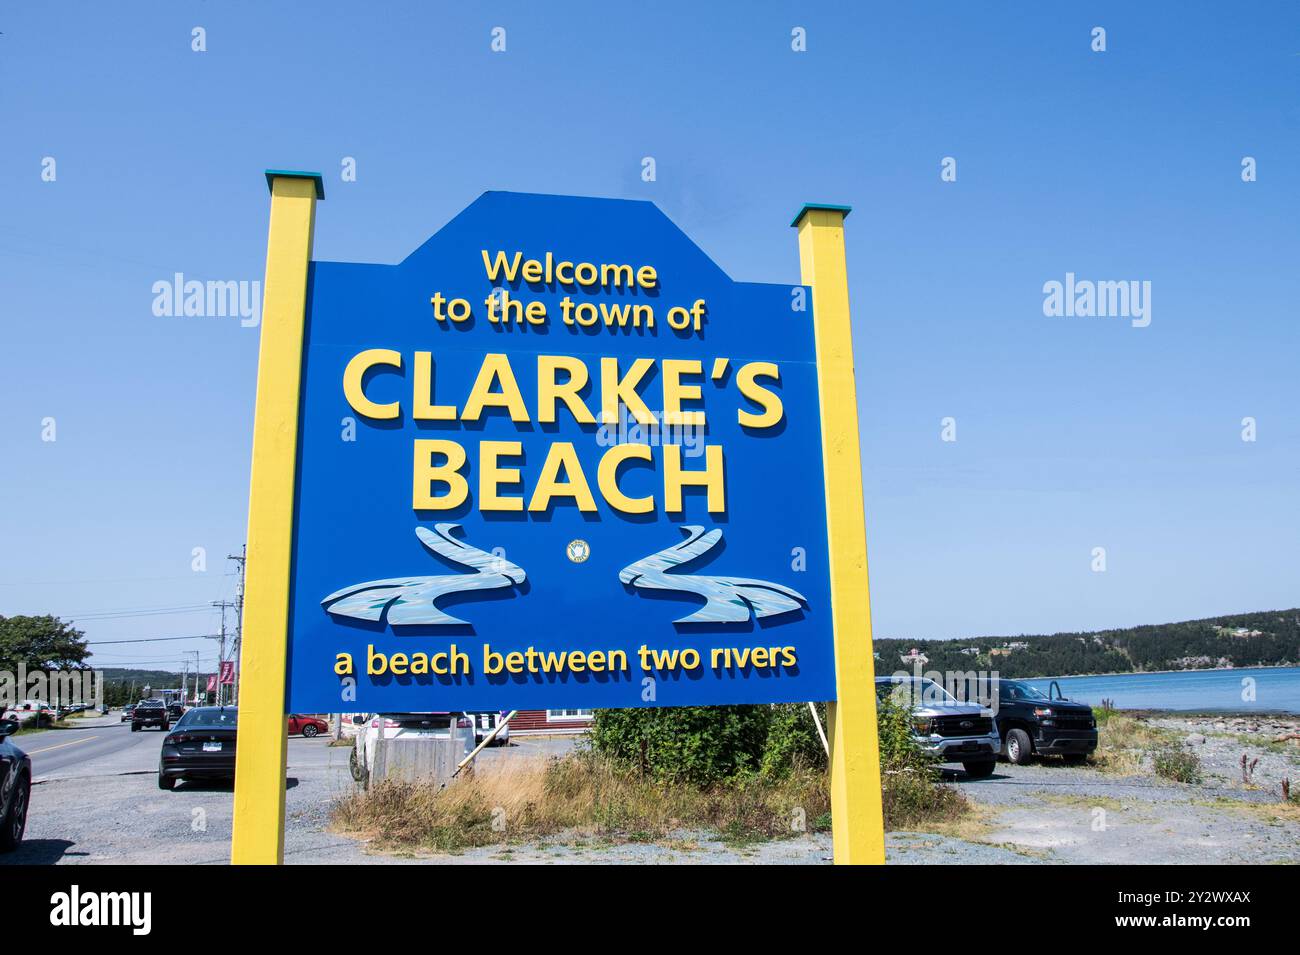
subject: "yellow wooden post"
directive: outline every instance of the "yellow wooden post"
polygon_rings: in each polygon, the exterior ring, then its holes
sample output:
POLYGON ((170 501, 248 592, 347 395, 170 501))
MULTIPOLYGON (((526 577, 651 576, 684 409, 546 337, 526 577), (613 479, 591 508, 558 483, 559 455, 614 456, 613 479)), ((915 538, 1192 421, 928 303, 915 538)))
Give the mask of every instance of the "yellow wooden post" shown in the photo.
POLYGON ((792 224, 798 229, 802 282, 811 287, 815 328, 830 557, 837 700, 829 704, 830 785, 834 859, 837 864, 883 864, 885 860, 864 511, 844 232, 849 207, 806 204, 792 224))
POLYGON ((264 287, 253 440, 239 698, 238 739, 231 862, 235 864, 281 864, 283 847, 287 739, 285 699, 293 508, 296 472, 299 400, 305 318, 308 266, 311 258, 316 199, 324 197, 320 174, 271 170, 265 173, 272 197, 264 287))

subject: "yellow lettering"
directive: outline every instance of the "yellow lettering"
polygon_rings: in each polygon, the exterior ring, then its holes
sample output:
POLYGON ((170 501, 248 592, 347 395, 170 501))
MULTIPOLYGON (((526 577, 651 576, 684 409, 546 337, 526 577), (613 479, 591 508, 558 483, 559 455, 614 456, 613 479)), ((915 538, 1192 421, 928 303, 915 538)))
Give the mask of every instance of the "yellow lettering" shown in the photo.
POLYGON ((543 423, 554 423, 556 419, 555 406, 557 401, 562 401, 578 423, 595 424, 595 418, 580 396, 580 391, 588 385, 589 373, 585 362, 578 358, 563 356, 538 355, 538 422, 543 423), (556 382, 557 371, 567 371, 567 381, 556 382))
POLYGON ((755 414, 742 409, 738 411, 738 420, 743 426, 758 428, 767 428, 779 423, 783 416, 783 404, 779 395, 771 390, 757 383, 758 378, 769 378, 779 382, 780 378, 779 369, 775 363, 767 362, 751 362, 742 366, 737 372, 736 383, 742 395, 763 407, 763 414, 755 414))
POLYGON ((630 498, 623 494, 618 484, 618 469, 623 462, 636 459, 652 462, 652 452, 649 445, 634 443, 624 443, 609 448, 602 457, 598 469, 598 487, 605 501, 614 508, 625 513, 640 514, 653 512, 654 506, 653 496, 630 498))
POLYGON ((522 455, 522 443, 518 441, 485 441, 480 442, 479 511, 522 511, 524 504, 522 497, 502 497, 497 493, 499 484, 522 484, 520 469, 498 467, 498 457, 503 456, 517 457, 522 455))
POLYGON ((507 356, 503 354, 489 354, 485 357, 462 414, 462 420, 477 421, 485 407, 502 407, 507 408, 512 421, 525 423, 530 421, 527 409, 507 356), (492 386, 499 380, 501 391, 493 391, 492 386))
POLYGON ((601 421, 605 424, 617 424, 619 420, 619 403, 625 405, 638 423, 645 424, 655 423, 655 418, 636 390, 637 385, 654 364, 653 359, 643 358, 635 359, 631 368, 623 377, 619 377, 617 357, 602 357, 601 362, 602 384, 602 406, 601 421))
POLYGON ((433 392, 433 361, 431 352, 417 351, 414 356, 414 388, 412 416, 415 420, 456 420, 456 406, 436 405, 431 403, 433 392))
POLYGON ((459 472, 466 462, 466 452, 459 443, 446 439, 414 439, 413 510, 451 510, 462 504, 468 496, 468 482, 459 472), (431 485, 435 481, 445 483, 448 489, 444 495, 438 496, 431 493, 431 485), (435 454, 445 457, 445 463, 435 466, 431 461, 435 454))
POLYGON ((683 401, 701 401, 701 387, 697 384, 685 384, 681 381, 682 375, 702 375, 702 362, 696 359, 663 359, 662 364, 664 425, 701 426, 706 425, 705 414, 702 410, 683 411, 681 407, 683 401))
POLYGON ((573 498, 581 512, 595 512, 596 506, 573 445, 569 442, 555 442, 550 447, 536 488, 528 506, 530 512, 545 511, 550 507, 552 499, 558 497, 573 498), (561 482, 558 475, 562 468, 568 480, 561 482))
POLYGON ((400 370, 402 366, 402 359, 399 352, 387 349, 368 349, 357 354, 349 362, 345 369, 343 377, 343 388, 346 399, 354 411, 366 417, 379 420, 389 420, 397 418, 400 412, 400 402, 381 404, 373 402, 366 397, 362 383, 366 373, 370 368, 382 365, 392 366, 400 370))
POLYGON ((496 281, 498 276, 504 269, 506 281, 513 282, 522 256, 522 252, 516 252, 512 261, 507 265, 505 253, 501 251, 497 251, 495 261, 489 259, 488 250, 482 250, 482 256, 489 281, 496 281))
POLYGON ((685 471, 682 466, 682 446, 674 444, 663 445, 665 512, 670 513, 679 513, 683 510, 682 489, 687 486, 701 486, 707 489, 707 509, 711 514, 726 511, 723 448, 719 445, 706 445, 705 450, 705 467, 703 471, 685 471))

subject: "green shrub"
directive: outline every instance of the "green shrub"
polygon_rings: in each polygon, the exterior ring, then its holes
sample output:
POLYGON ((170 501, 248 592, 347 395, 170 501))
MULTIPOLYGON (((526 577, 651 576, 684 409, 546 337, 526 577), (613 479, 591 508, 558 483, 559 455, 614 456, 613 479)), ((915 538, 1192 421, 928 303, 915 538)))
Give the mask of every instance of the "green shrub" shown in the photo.
POLYGON ((1152 754, 1154 771, 1160 777, 1183 783, 1193 784, 1201 782, 1203 776, 1199 756, 1179 745, 1171 745, 1155 750, 1152 754))
MULTIPOLYGON (((777 704, 771 708, 768 730, 761 761, 762 775, 780 779, 795 770, 806 769, 824 770, 827 765, 826 753, 807 704, 801 703, 777 704)), ((816 704, 823 729, 826 724, 826 708, 824 704, 816 704)))
POLYGON ((596 753, 619 764, 637 769, 652 779, 706 785, 731 778, 741 773, 757 771, 761 765, 772 709, 764 705, 737 706, 652 708, 596 711, 591 732, 591 746, 596 753))
MULTIPOLYGON (((815 778, 825 794, 826 755, 806 704, 795 704, 596 711, 590 744, 594 755, 658 783, 687 783, 697 787, 717 787, 716 796, 728 804, 746 828, 751 828, 739 796, 751 791, 761 795, 765 813, 770 811, 768 789, 782 779, 795 786, 815 778)), ((942 783, 935 760, 914 742, 911 711, 888 700, 878 706, 883 808, 886 827, 897 830, 957 818, 966 810, 966 800, 957 790, 942 783)), ((825 708, 819 704, 819 713, 825 725, 825 708)))

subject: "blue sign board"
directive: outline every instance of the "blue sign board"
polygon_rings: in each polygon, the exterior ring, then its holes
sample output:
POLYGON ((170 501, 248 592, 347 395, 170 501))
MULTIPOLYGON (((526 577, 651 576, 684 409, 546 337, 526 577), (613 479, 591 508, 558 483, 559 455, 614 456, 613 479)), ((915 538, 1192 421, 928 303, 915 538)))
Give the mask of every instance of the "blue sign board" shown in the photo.
POLYGON ((735 282, 649 202, 488 192, 397 265, 314 262, 310 268, 300 421, 289 632, 288 708, 293 711, 437 711, 654 706, 823 700, 835 697, 825 492, 811 293, 803 286, 735 282))

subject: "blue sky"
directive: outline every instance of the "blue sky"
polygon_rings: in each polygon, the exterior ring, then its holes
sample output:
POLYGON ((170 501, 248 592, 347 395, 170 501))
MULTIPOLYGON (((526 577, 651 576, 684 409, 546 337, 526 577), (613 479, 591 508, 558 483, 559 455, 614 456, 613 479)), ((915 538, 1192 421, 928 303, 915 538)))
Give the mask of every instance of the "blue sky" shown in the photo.
MULTIPOLYGON (((235 593, 229 554, 243 543, 258 331, 229 318, 156 318, 151 285, 172 277, 260 281, 266 249, 266 167, 320 169, 326 179, 315 239, 318 259, 396 262, 487 188, 652 199, 737 280, 798 281, 793 214, 805 200, 852 204, 848 238, 876 636, 940 637, 1099 628, 1296 605, 1300 445, 1298 207, 1293 168, 1300 137, 1300 15, 1293 4, 744 4, 661 3, 623 12, 595 2, 371 5, 158 2, 111 8, 98 4, 5 5, 0 27, 0 612, 76 615, 92 641, 215 633, 215 610, 105 618, 101 612, 200 607, 235 593), (1042 285, 1066 276, 1152 282, 1152 321, 1044 317, 1042 285), (356 158, 357 182, 340 181, 342 158, 356 158), (193 548, 207 548, 207 573, 191 571, 193 548), (957 181, 940 181, 942 158, 957 159, 957 181), (945 416, 957 419, 957 441, 939 440, 945 416), (792 28, 807 29, 807 52, 791 50, 792 28), (1244 156, 1257 159, 1258 181, 1242 182, 1244 156), (506 28, 506 52, 489 49, 494 26, 506 28), (1090 49, 1092 27, 1106 28, 1106 52, 1090 49), (657 181, 640 180, 644 156, 656 158, 657 181), (207 52, 191 51, 193 27, 206 29, 207 52), (1092 548, 1106 548, 1107 571, 1092 572, 1092 548), (1245 416, 1257 419, 1257 441, 1240 440, 1245 416), (43 158, 56 159, 56 181, 42 181, 43 158), (46 417, 55 418, 57 441, 41 441, 46 417)), ((181 666, 183 650, 199 649, 210 669, 216 645, 202 640, 98 647, 99 664, 181 666)))

